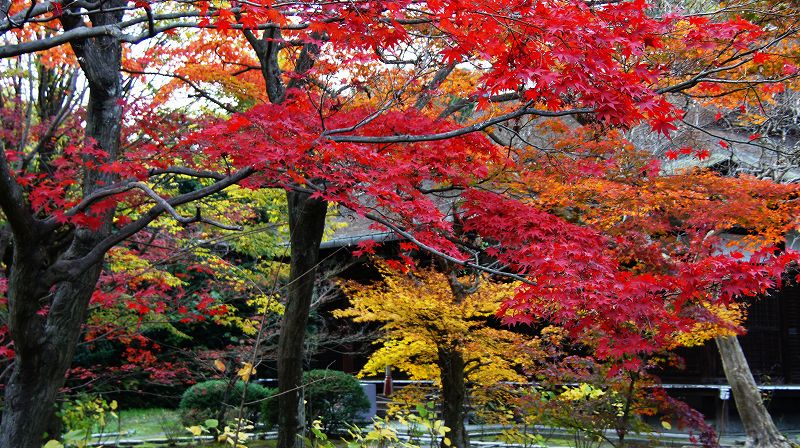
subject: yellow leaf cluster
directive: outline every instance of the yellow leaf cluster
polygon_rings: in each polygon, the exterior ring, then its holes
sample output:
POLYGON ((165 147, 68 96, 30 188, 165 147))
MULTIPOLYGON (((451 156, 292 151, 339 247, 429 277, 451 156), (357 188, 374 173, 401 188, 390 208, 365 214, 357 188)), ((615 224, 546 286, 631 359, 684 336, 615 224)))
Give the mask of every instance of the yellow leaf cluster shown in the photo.
POLYGON ((112 272, 125 272, 129 274, 131 279, 128 286, 135 287, 143 282, 152 281, 156 281, 164 283, 171 287, 179 287, 184 285, 183 281, 169 272, 159 269, 146 259, 142 258, 132 251, 123 247, 116 247, 109 251, 106 259, 112 272))
MULTIPOLYGON (((214 322, 220 325, 234 327, 239 329, 248 336, 255 336, 258 332, 260 321, 254 318, 243 317, 238 309, 234 306, 230 304, 225 304, 225 312, 213 316, 214 322)), ((276 296, 261 294, 257 294, 253 298, 246 301, 247 304, 256 308, 257 316, 262 316, 266 314, 273 314, 282 315, 284 311, 284 305, 278 302, 276 296)), ((212 308, 219 312, 222 306, 217 306, 212 308)))
POLYGON ((247 362, 243 362, 243 366, 237 371, 237 375, 242 378, 243 382, 249 382, 250 377, 256 373, 256 369, 251 363, 247 362))
POLYGON ((577 386, 566 386, 564 391, 557 397, 561 400, 568 401, 577 401, 585 399, 595 399, 605 395, 605 392, 601 389, 586 383, 582 383, 577 386))
POLYGON ((405 372, 413 379, 439 381, 438 349, 457 350, 463 355, 469 380, 481 384, 494 384, 500 381, 518 381, 522 379, 517 370, 526 360, 523 356, 515 357, 513 353, 521 353, 520 344, 532 343, 519 334, 487 326, 487 319, 496 313, 502 301, 512 296, 517 285, 512 283, 499 283, 484 279, 475 292, 460 299, 453 294, 447 275, 432 269, 424 269, 408 274, 395 273, 382 266, 383 282, 366 286, 352 282, 345 282, 341 285, 350 298, 351 308, 335 312, 336 317, 348 317, 358 322, 381 322, 384 335, 376 342, 382 345, 370 358, 362 370, 361 376, 380 374, 386 366, 390 365, 405 372))
POLYGON ((673 347, 690 347, 699 346, 716 337, 733 336, 737 335, 736 328, 741 326, 744 322, 746 318, 746 305, 741 303, 732 303, 727 305, 716 305, 706 304, 704 305, 708 312, 718 319, 718 323, 710 322, 696 322, 693 326, 691 330, 674 335, 673 342, 673 347))

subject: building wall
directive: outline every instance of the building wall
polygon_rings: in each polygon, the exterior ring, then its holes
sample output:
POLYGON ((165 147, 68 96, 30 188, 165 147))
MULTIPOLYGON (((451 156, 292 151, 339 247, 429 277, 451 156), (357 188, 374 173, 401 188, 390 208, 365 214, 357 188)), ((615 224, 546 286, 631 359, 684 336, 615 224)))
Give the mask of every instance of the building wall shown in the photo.
MULTIPOLYGON (((800 287, 792 286, 783 289, 769 296, 753 301, 748 310, 748 316, 745 326, 748 332, 740 337, 740 342, 747 358, 756 381, 761 384, 800 384, 800 287)), ((704 346, 678 350, 678 354, 684 359, 685 369, 666 368, 661 376, 665 383, 722 384, 726 382, 715 344, 711 341, 704 346)))

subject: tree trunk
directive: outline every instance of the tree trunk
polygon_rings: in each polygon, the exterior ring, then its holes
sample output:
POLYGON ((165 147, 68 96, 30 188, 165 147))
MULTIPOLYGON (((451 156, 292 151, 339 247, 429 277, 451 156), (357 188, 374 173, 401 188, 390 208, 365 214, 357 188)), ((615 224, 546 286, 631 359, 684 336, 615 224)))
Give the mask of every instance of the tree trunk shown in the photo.
POLYGON ((747 437, 745 448, 790 448, 791 446, 784 436, 779 432, 764 405, 760 394, 738 340, 735 336, 714 338, 721 357, 724 371, 729 384, 747 437))
POLYGON ((283 317, 278 346, 278 358, 277 362, 279 390, 278 401, 279 410, 278 425, 278 448, 302 448, 305 444, 300 437, 304 431, 304 408, 302 388, 303 356, 304 339, 319 257, 319 248, 324 228, 328 202, 310 198, 309 194, 289 191, 287 195, 288 201, 291 253, 290 276, 288 290, 288 299, 283 317))
MULTIPOLYGON (((76 260, 86 255, 110 232, 113 210, 108 210, 103 218, 100 228, 69 227, 45 228, 40 221, 32 220, 31 228, 15 228, 13 238, 13 259, 10 267, 8 288, 9 328, 16 352, 12 373, 6 384, 2 423, 0 427, 0 447, 17 448, 40 448, 46 438, 59 438, 58 434, 45 434, 59 389, 63 386, 86 315, 89 301, 94 291, 101 269, 100 262, 88 267, 68 278, 50 283, 43 282, 50 266, 57 260, 76 260)), ((89 85, 90 93, 86 119, 86 145, 97 145, 107 153, 107 161, 118 157, 122 109, 120 103, 122 93, 120 69, 121 63, 121 44, 115 36, 101 36, 92 39, 72 41, 72 45, 89 85)), ((111 12, 91 13, 92 26, 99 26, 118 23, 122 17, 126 0, 110 0, 107 5, 111 12)), ((88 194, 113 182, 114 175, 88 170, 83 175, 83 193, 88 194)), ((62 22, 65 30, 85 26, 82 18, 64 14, 62 22)), ((19 202, 20 210, 32 214, 28 206, 19 202)))
POLYGON ((59 438, 58 434, 44 434, 53 412, 58 391, 63 386, 66 372, 70 365, 85 316, 88 303, 94 289, 100 270, 98 265, 74 281, 58 285, 54 293, 54 299, 47 316, 37 315, 41 288, 30 287, 31 283, 19 283, 20 277, 33 271, 17 259, 12 268, 13 285, 9 286, 10 326, 14 339, 16 352, 13 371, 6 385, 2 425, 0 429, 0 446, 19 448, 40 448, 46 438, 59 438))
MULTIPOLYGON (((327 201, 310 198, 310 194, 290 191, 287 193, 290 227, 290 240, 291 254, 288 299, 279 336, 277 370, 279 392, 278 399, 278 448, 303 447, 304 442, 301 437, 304 431, 305 417, 302 384, 305 333, 315 280, 320 245, 327 212, 327 201)), ((303 45, 294 70, 296 76, 289 81, 288 86, 284 85, 278 55, 286 46, 282 42, 279 28, 275 27, 263 32, 260 38, 250 30, 244 29, 243 34, 257 55, 265 82, 266 92, 271 103, 280 105, 286 98, 286 91, 301 86, 305 73, 313 66, 320 49, 318 43, 308 42, 303 45)), ((311 34, 313 39, 324 39, 315 32, 311 34)))
POLYGON ((631 372, 627 390, 625 396, 625 405, 622 413, 616 421, 616 426, 615 430, 617 435, 617 441, 616 448, 625 448, 625 439, 630 429, 630 424, 629 420, 631 413, 631 409, 633 402, 636 383, 638 376, 636 372, 631 372))
MULTIPOLYGON (((463 355, 458 349, 439 347, 438 352, 438 364, 440 371, 440 377, 442 385, 443 403, 443 416, 444 424, 451 429, 446 435, 450 440, 452 448, 465 448, 469 446, 468 436, 465 426, 466 412, 465 405, 466 401, 465 366, 463 355)), ((441 447, 447 448, 442 440, 441 447)))

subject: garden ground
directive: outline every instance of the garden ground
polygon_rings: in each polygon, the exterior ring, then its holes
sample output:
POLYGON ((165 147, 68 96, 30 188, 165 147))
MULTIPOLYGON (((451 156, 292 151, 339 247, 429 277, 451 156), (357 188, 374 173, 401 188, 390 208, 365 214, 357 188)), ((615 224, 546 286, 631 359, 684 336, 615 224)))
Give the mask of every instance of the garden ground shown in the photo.
MULTIPOLYGON (((102 432, 106 436, 93 438, 92 443, 107 446, 134 446, 144 448, 166 447, 171 443, 178 442, 185 446, 197 446, 199 442, 191 442, 191 435, 181 423, 178 410, 155 408, 153 409, 136 409, 122 410, 119 414, 119 419, 110 419, 108 424, 101 432, 99 427, 96 436, 102 432)), ((605 448, 611 445, 576 439, 574 435, 562 430, 536 427, 537 431, 544 436, 543 445, 549 448, 605 448)), ((497 425, 468 425, 472 444, 480 448, 488 448, 504 446, 529 447, 537 446, 532 444, 525 445, 517 443, 512 444, 500 441, 500 433, 504 428, 497 425)), ((657 446, 676 447, 691 445, 687 434, 675 431, 650 435, 630 435, 628 439, 632 446, 647 447, 657 446)), ((722 436, 720 443, 722 447, 743 446, 745 436, 739 432, 722 436)), ((248 448, 266 448, 275 446, 275 439, 255 440, 247 442, 248 448)), ((791 442, 800 443, 800 433, 786 434, 791 442)), ((226 447, 231 446, 226 444, 202 445, 208 447, 226 447)))

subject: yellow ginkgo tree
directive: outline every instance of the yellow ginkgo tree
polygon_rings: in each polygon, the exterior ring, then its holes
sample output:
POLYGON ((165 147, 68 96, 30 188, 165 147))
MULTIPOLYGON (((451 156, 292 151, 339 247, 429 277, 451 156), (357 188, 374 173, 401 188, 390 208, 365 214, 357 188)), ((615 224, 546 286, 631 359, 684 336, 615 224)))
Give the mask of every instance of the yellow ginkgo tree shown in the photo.
POLYGON ((349 317, 358 322, 377 322, 382 324, 383 335, 375 342, 382 345, 375 351, 361 371, 361 375, 377 374, 389 366, 397 368, 416 380, 431 380, 441 388, 444 423, 452 430, 448 434, 453 446, 460 447, 468 446, 467 435, 464 429, 467 384, 492 386, 502 381, 524 381, 520 372, 529 358, 515 353, 531 353, 520 349, 523 344, 534 350, 538 343, 536 339, 489 325, 502 301, 512 295, 517 284, 499 283, 480 276, 460 277, 456 271, 444 272, 429 268, 407 273, 393 272, 380 264, 383 282, 365 285, 350 282, 341 284, 350 299, 351 307, 334 313, 339 317, 349 317))

